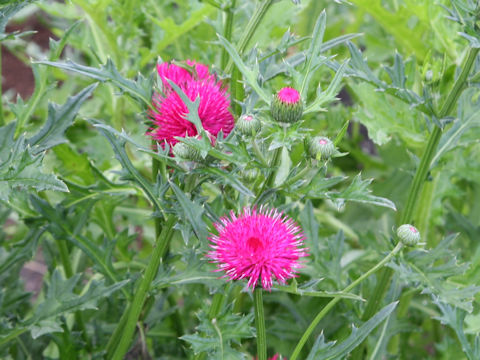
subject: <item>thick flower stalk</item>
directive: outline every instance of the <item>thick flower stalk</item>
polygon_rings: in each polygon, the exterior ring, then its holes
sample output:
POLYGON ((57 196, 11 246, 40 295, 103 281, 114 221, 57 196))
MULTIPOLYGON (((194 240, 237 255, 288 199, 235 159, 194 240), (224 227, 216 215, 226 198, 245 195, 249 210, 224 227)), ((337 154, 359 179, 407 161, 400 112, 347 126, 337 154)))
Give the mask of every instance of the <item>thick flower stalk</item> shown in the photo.
POLYGON ((264 289, 270 290, 275 278, 280 284, 285 284, 286 280, 296 276, 298 270, 302 265, 300 259, 308 255, 307 249, 303 247, 304 235, 300 227, 290 218, 275 209, 268 209, 262 207, 258 210, 254 208, 245 208, 238 216, 231 212, 229 217, 223 217, 219 223, 213 224, 219 233, 210 237, 212 251, 207 256, 219 265, 217 271, 225 271, 225 276, 231 280, 248 279, 248 286, 254 289, 259 281, 264 289))
POLYGON ((153 107, 150 111, 150 116, 153 122, 153 126, 148 133, 163 146, 166 142, 172 148, 178 141, 177 137, 189 137, 198 135, 195 125, 186 119, 189 110, 186 105, 172 88, 168 81, 175 83, 193 102, 198 96, 200 100, 198 112, 203 128, 215 139, 221 130, 225 136, 231 132, 234 126, 234 118, 230 110, 230 98, 221 81, 217 80, 216 76, 210 73, 208 66, 187 60, 185 68, 168 62, 157 65, 157 71, 162 83, 161 93, 155 93, 152 100, 153 107))

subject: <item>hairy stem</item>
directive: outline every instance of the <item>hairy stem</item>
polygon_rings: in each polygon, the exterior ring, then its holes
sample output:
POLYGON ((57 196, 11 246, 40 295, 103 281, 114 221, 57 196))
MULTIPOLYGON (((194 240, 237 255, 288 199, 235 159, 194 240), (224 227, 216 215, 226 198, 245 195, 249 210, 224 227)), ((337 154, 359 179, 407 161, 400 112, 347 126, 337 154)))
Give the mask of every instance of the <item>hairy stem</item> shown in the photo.
POLYGON ((255 323, 257 334, 257 352, 258 360, 267 360, 267 355, 266 334, 265 323, 263 302, 262 295, 262 287, 256 287, 254 291, 254 301, 255 319, 255 323))
MULTIPOLYGON (((330 300, 327 304, 317 315, 311 323, 305 332, 296 346, 291 356, 290 360, 296 360, 300 354, 301 351, 304 345, 318 324, 325 316, 342 298, 340 297, 335 297, 330 300)), ((403 243, 398 243, 394 249, 385 257, 378 263, 368 271, 358 278, 343 290, 341 291, 346 293, 350 291, 364 280, 381 268, 391 260, 403 247, 403 243)))

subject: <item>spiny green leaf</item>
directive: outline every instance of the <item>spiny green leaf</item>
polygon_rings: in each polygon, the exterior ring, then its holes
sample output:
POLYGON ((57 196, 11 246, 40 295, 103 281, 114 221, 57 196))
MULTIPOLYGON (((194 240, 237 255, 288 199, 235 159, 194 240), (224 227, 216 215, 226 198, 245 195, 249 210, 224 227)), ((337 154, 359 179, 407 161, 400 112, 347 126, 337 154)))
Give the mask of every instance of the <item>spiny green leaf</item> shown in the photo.
POLYGON ((125 78, 119 73, 112 60, 108 59, 106 64, 101 66, 99 69, 78 64, 71 61, 63 62, 41 61, 37 63, 56 67, 65 70, 75 72, 88 77, 104 82, 111 82, 120 89, 126 92, 134 98, 144 103, 142 107, 150 107, 153 85, 152 76, 148 80, 141 75, 140 74, 137 81, 130 80, 125 78))
MULTIPOLYGON (((444 154, 457 147, 463 145, 460 141, 463 135, 468 131, 474 127, 480 127, 480 101, 477 97, 476 101, 474 97, 478 96, 478 91, 472 88, 465 91, 460 98, 458 108, 458 116, 451 128, 447 131, 443 133, 439 143, 437 152, 431 162, 433 167, 437 161, 441 159, 444 154)), ((471 140, 476 141, 477 139, 471 140)))
POLYGON ((253 313, 245 316, 229 313, 222 315, 212 320, 211 321, 203 311, 199 317, 200 323, 195 334, 182 336, 181 339, 187 342, 192 346, 194 353, 207 352, 207 359, 244 359, 243 355, 232 348, 232 343, 239 344, 242 339, 253 337, 253 330, 250 325, 253 319, 253 313))
POLYGON ((15 142, 13 139, 13 134, 14 124, 10 124, 0 129, 0 139, 3 139, 3 144, 9 146, 0 150, 0 199, 7 201, 14 190, 18 188, 23 189, 34 189, 38 191, 49 190, 68 192, 67 186, 53 174, 46 174, 41 171, 43 155, 32 155, 32 150, 28 145, 24 137, 20 136, 15 142), (8 136, 4 139, 2 135, 8 136))
POLYGON ((55 270, 51 276, 45 299, 37 308, 32 318, 26 321, 26 324, 30 326, 38 323, 43 320, 51 319, 63 314, 90 309, 97 309, 97 302, 101 299, 106 297, 118 290, 127 284, 128 280, 121 281, 110 286, 105 286, 103 280, 98 281, 92 280, 89 284, 87 290, 80 295, 74 294, 74 289, 77 285, 81 275, 77 274, 68 279, 64 279, 59 270, 55 270))
POLYGON ((417 250, 409 252, 404 258, 397 258, 395 262, 390 263, 389 266, 394 269, 401 280, 415 287, 425 293, 429 294, 443 302, 454 306, 469 312, 473 310, 472 302, 475 296, 480 290, 480 286, 467 286, 459 284, 454 281, 448 281, 452 277, 464 274, 469 265, 459 263, 451 247, 457 235, 453 234, 444 238, 436 247, 427 251, 423 250, 417 250))
POLYGON ((117 159, 132 178, 143 190, 147 196, 154 205, 157 211, 163 211, 163 206, 152 185, 134 166, 130 160, 126 152, 125 147, 126 140, 125 139, 126 135, 122 130, 121 134, 114 129, 108 126, 100 124, 95 124, 95 127, 99 128, 100 132, 105 136, 110 143, 117 159))
POLYGON ((362 180, 359 173, 353 180, 351 184, 344 190, 340 192, 334 191, 329 192, 325 195, 334 202, 339 209, 343 207, 346 201, 351 201, 371 204, 379 206, 386 207, 391 209, 396 210, 395 204, 391 201, 385 198, 372 195, 370 190, 368 188, 373 179, 362 180))
POLYGON ((197 237, 200 241, 204 241, 208 238, 208 233, 206 225, 203 220, 202 217, 204 210, 202 206, 195 202, 189 199, 181 189, 176 185, 172 182, 170 182, 170 186, 174 191, 181 208, 184 213, 185 217, 192 226, 195 233, 197 237))
POLYGON ((337 360, 342 359, 346 356, 359 345, 360 345, 367 336, 384 320, 394 311, 398 303, 397 301, 386 306, 377 313, 361 326, 357 328, 353 325, 352 332, 348 338, 342 342, 337 344, 334 342, 330 342, 326 343, 323 333, 318 337, 307 359, 307 360, 322 359, 326 360, 331 359, 335 359, 337 360))
POLYGON ((466 354, 469 360, 477 360, 480 356, 480 349, 478 345, 479 336, 477 333, 475 344, 473 348, 468 340, 463 327, 466 314, 466 311, 462 309, 450 306, 449 304, 444 303, 439 299, 434 299, 434 302, 443 314, 435 319, 439 320, 443 324, 450 326, 455 332, 457 336, 462 347, 463 352, 466 354))
POLYGON ((231 186, 236 190, 248 197, 255 197, 254 193, 239 180, 237 176, 233 175, 218 168, 206 168, 201 170, 204 172, 209 173, 217 177, 220 182, 227 184, 231 186))
POLYGON ((318 65, 319 58, 321 46, 322 44, 326 26, 326 13, 324 9, 320 14, 317 20, 313 31, 311 43, 306 55, 306 62, 304 68, 304 76, 302 82, 300 86, 300 93, 303 98, 308 93, 308 89, 311 77, 314 70, 318 65))
POLYGON ((77 94, 68 98, 65 104, 60 106, 49 102, 48 113, 48 117, 46 123, 40 131, 28 140, 29 144, 33 149, 36 154, 67 141, 64 135, 65 131, 73 122, 79 109, 85 100, 90 96, 97 86, 97 84, 92 84, 81 91, 77 94))

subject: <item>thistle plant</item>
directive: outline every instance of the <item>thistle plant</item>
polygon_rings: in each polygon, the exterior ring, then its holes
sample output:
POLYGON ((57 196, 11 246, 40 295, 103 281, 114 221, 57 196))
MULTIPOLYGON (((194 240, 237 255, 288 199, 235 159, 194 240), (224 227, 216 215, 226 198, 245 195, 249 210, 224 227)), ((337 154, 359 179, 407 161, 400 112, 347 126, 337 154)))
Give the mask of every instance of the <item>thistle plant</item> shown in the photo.
POLYGON ((436 3, 408 1, 262 1, 208 0, 157 2, 75 0, 75 4, 32 0, 2 2, 0 21, 4 83, 0 111, 0 358, 119 359, 343 359, 478 358, 477 293, 479 190, 478 164, 480 7, 474 0, 442 0, 436 3), (32 71, 31 96, 23 99, 9 80, 13 57, 32 71), (49 44, 38 44, 30 30, 14 30, 32 16, 40 16, 51 37, 49 44))

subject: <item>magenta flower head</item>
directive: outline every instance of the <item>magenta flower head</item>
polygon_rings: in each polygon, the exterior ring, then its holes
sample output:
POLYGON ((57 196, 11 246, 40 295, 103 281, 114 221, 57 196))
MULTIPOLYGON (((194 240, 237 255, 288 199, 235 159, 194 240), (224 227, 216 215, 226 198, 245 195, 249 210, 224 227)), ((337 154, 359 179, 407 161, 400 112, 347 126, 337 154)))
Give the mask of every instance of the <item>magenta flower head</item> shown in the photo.
POLYGON ((210 237, 212 251, 206 256, 219 265, 217 271, 225 271, 224 277, 228 277, 232 280, 248 279, 248 286, 254 289, 259 279, 263 288, 270 291, 274 277, 280 284, 285 284, 287 279, 294 277, 301 266, 300 258, 307 256, 307 249, 303 247, 304 235, 300 227, 290 218, 275 209, 269 209, 262 207, 258 210, 254 208, 245 208, 237 217, 232 210, 229 217, 223 217, 219 223, 214 224, 218 234, 210 237))
POLYGON ((298 121, 302 117, 303 111, 303 105, 300 94, 296 89, 288 87, 284 87, 275 95, 271 105, 271 110, 273 118, 278 122, 285 123, 294 123, 298 121))
POLYGON ((221 81, 217 80, 215 74, 210 74, 208 66, 188 60, 185 68, 168 62, 157 65, 158 74, 162 82, 162 93, 155 93, 152 100, 153 106, 149 113, 154 125, 148 133, 163 146, 167 142, 171 148, 179 141, 175 137, 197 136, 197 131, 193 123, 187 120, 188 109, 186 105, 172 88, 167 80, 173 81, 193 102, 198 96, 200 100, 198 112, 204 129, 215 138, 221 130, 224 136, 228 135, 234 127, 234 118, 230 110, 230 101, 229 96, 221 81))

